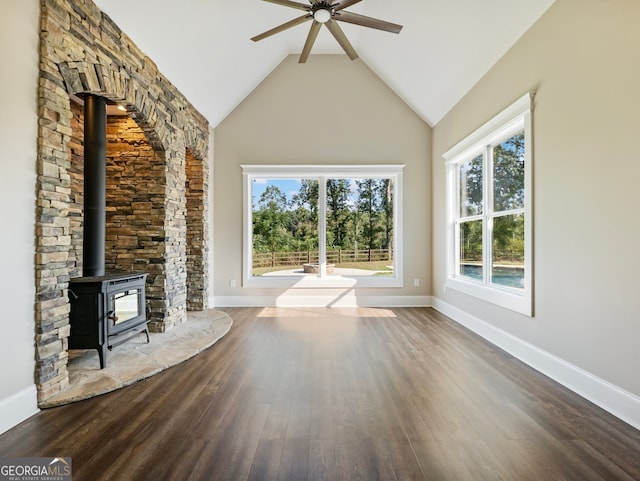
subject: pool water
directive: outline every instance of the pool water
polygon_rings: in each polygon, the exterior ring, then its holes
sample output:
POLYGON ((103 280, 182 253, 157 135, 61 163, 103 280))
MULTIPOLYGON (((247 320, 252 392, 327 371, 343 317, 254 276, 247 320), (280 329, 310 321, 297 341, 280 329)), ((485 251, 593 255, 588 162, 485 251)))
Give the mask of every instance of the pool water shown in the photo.
MULTIPOLYGON (((495 284, 522 289, 524 288, 524 268, 520 267, 501 267, 493 267, 492 283, 495 284)), ((461 264, 461 275, 467 277, 478 280, 482 280, 483 276, 482 271, 482 266, 469 264, 461 264)))

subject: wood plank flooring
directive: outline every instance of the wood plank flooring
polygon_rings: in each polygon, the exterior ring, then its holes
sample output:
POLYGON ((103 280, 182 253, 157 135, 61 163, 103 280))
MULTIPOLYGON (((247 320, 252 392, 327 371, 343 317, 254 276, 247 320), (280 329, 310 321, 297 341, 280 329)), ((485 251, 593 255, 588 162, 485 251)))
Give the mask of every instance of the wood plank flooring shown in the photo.
POLYGON ((553 382, 433 310, 425 308, 366 309, 236 308, 225 309, 235 321, 230 333, 216 345, 195 358, 144 381, 102 397, 43 411, 0 437, 0 456, 72 456, 74 481, 97 480, 364 481, 436 480, 457 481, 640 480, 640 432, 620 421, 553 382))

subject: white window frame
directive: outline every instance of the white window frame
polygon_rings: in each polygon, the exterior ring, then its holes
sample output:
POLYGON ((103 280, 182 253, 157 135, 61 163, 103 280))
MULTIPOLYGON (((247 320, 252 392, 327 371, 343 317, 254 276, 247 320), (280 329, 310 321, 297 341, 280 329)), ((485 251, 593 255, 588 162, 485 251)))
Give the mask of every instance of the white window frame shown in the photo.
POLYGON ((446 167, 447 231, 447 276, 444 289, 450 288, 528 316, 533 316, 533 215, 532 162, 533 157, 532 114, 534 93, 529 92, 449 150, 443 155, 446 167), (525 141, 524 208, 508 213, 524 213, 524 283, 523 290, 489 283, 488 279, 491 263, 492 233, 487 220, 495 217, 490 207, 493 185, 491 169, 487 167, 487 156, 495 146, 520 131, 524 131, 525 141), (483 280, 475 280, 459 274, 459 238, 460 200, 458 166, 484 153, 483 182, 483 214, 476 217, 483 220, 483 263, 485 275, 483 280))
POLYGON ((403 165, 242 165, 243 181, 243 287, 325 288, 362 287, 403 287, 402 226, 402 190, 403 165), (387 178, 392 180, 394 205, 393 214, 393 236, 392 247, 394 255, 394 267, 392 276, 340 276, 336 275, 324 276, 326 272, 326 209, 318 208, 318 216, 319 256, 321 260, 319 276, 252 276, 253 231, 252 208, 252 181, 259 179, 286 179, 288 178, 319 179, 319 206, 326 206, 326 180, 333 178, 365 179, 370 178, 387 178))

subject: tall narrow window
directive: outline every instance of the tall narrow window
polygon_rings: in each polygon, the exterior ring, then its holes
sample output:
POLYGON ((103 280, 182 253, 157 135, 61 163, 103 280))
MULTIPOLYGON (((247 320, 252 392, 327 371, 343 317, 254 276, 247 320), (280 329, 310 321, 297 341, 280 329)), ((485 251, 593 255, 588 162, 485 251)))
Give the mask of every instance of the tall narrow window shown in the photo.
POLYGON ((402 285, 400 239, 402 166, 243 166, 245 193, 245 255, 244 284, 248 286, 324 287, 351 286, 396 287, 402 285))
POLYGON ((532 209, 531 192, 531 95, 527 94, 445 154, 447 166, 448 267, 447 286, 524 314, 532 315, 532 253, 531 216, 532 209))

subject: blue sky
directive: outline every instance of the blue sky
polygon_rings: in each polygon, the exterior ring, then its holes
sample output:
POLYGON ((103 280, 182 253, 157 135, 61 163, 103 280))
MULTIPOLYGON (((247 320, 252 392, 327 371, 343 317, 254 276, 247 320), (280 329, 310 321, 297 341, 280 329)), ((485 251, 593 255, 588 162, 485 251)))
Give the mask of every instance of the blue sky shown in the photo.
POLYGON ((300 179, 253 179, 253 190, 252 194, 254 203, 256 204, 262 194, 266 189, 269 184, 277 187, 286 195, 288 200, 290 201, 294 195, 298 193, 300 188, 301 183, 300 179))
MULTIPOLYGON (((294 195, 299 192, 301 184, 301 179, 253 179, 252 188, 252 196, 254 205, 256 205, 259 200, 262 193, 266 190, 267 186, 272 185, 277 187, 287 196, 287 200, 290 202, 294 195)), ((358 197, 356 193, 357 190, 356 179, 350 179, 352 196, 349 202, 353 205, 358 197)))

